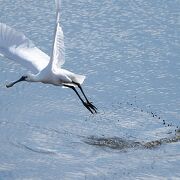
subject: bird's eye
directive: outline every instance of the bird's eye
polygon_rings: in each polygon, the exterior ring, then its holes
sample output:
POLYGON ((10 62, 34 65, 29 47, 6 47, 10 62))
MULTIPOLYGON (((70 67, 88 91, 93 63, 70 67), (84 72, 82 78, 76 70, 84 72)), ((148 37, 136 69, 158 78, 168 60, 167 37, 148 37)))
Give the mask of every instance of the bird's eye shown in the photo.
POLYGON ((23 79, 25 79, 29 76, 22 76, 23 79))

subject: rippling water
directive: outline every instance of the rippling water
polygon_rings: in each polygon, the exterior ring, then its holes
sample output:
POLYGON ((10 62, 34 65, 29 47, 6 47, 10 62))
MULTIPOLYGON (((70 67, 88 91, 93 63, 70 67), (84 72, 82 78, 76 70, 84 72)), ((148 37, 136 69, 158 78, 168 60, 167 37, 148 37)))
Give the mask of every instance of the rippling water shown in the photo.
MULTIPOLYGON (((179 10, 180 4, 179 0, 170 1, 166 0, 147 1, 143 0, 116 0, 93 1, 78 0, 74 1, 67 0, 62 2, 62 24, 65 36, 66 54, 66 61, 65 68, 87 76, 86 81, 83 86, 89 97, 99 109, 99 113, 93 116, 84 108, 71 90, 40 84, 34 84, 22 83, 10 89, 5 89, 5 84, 20 77, 27 70, 7 59, 0 58, 0 68, 1 72, 0 79, 0 147, 0 179, 108 179, 180 179, 179 165, 180 159, 179 127, 180 123, 180 60, 180 14, 179 10)), ((55 16, 55 6, 54 1, 45 0, 41 2, 37 0, 22 1, 18 0, 4 1, 0 0, 0 21, 9 25, 26 34, 36 45, 49 54, 51 50, 55 16)))

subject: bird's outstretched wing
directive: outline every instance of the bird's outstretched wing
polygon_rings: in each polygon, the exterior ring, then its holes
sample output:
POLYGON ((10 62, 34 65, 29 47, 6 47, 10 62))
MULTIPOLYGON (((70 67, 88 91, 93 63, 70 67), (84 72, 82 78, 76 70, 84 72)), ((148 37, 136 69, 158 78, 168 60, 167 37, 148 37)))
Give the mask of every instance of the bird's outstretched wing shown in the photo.
POLYGON ((60 67, 64 64, 65 60, 65 54, 64 41, 64 37, 62 29, 60 23, 60 11, 61 1, 59 0, 55 0, 56 4, 56 23, 54 35, 54 41, 52 51, 50 63, 53 69, 54 68, 62 68, 60 67))
POLYGON ((0 55, 3 56, 4 56, 22 65, 32 72, 37 73, 43 69, 45 67, 46 67, 49 62, 50 57, 42 51, 39 49, 23 34, 6 25, 7 24, 0 23, 0 55))

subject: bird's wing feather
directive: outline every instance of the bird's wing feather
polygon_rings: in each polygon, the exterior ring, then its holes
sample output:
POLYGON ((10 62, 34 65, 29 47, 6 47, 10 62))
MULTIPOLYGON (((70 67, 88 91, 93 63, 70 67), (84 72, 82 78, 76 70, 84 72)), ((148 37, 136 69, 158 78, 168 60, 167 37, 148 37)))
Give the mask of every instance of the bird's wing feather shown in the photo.
POLYGON ((47 65, 49 62, 50 57, 42 51, 35 46, 25 35, 21 33, 6 25, 7 24, 0 23, 0 55, 3 56, 4 56, 22 65, 32 72, 37 73, 47 66, 47 65))
POLYGON ((62 68, 60 67, 64 64, 65 60, 65 53, 64 42, 64 38, 63 31, 60 24, 60 11, 61 1, 59 0, 55 0, 56 4, 56 23, 54 35, 54 41, 52 51, 50 63, 53 68, 62 68))

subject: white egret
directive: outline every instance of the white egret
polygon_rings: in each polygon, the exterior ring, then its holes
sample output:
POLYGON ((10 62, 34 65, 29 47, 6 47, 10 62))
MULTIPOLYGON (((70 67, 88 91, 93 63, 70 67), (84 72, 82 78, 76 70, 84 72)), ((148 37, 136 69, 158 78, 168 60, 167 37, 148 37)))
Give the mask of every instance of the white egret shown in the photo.
POLYGON ((12 28, 6 25, 7 24, 0 23, 0 55, 8 58, 13 60, 18 63, 24 66, 32 72, 22 76, 21 78, 5 86, 8 88, 12 87, 15 84, 22 81, 33 82, 40 82, 48 84, 54 84, 52 85, 67 87, 73 89, 85 107, 92 113, 97 113, 97 108, 89 101, 84 92, 81 86, 86 76, 76 74, 69 71, 61 68, 65 61, 64 52, 64 37, 62 29, 60 23, 60 0, 56 0, 56 20, 54 36, 54 40, 52 50, 51 57, 50 57, 34 45, 31 40, 30 40, 22 33, 18 32, 12 28), (86 100, 82 98, 76 89, 77 86, 86 100))

